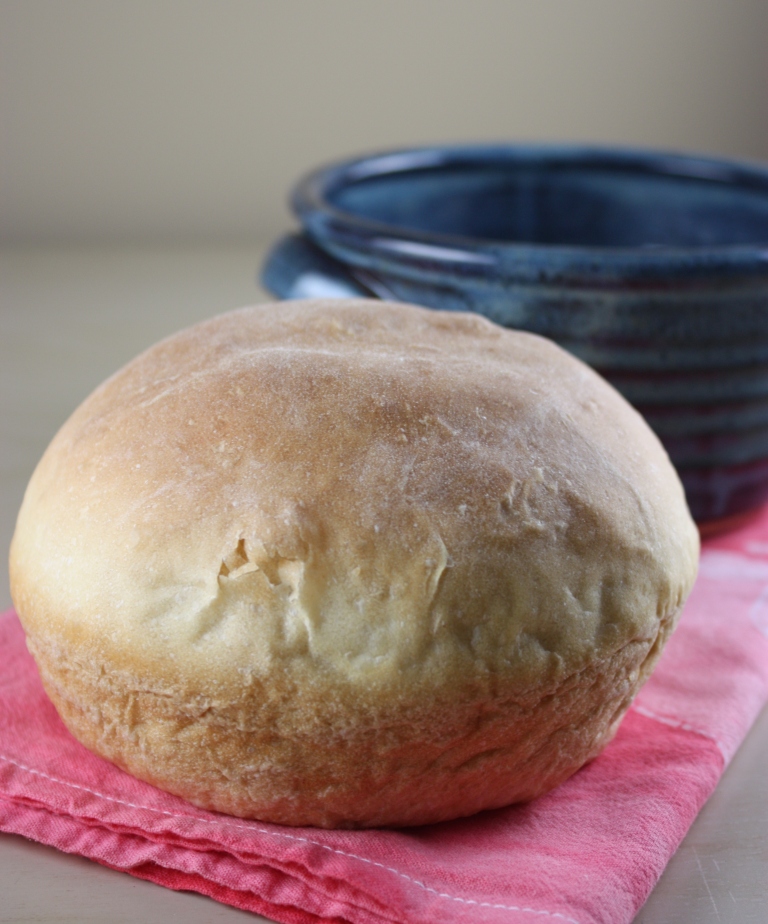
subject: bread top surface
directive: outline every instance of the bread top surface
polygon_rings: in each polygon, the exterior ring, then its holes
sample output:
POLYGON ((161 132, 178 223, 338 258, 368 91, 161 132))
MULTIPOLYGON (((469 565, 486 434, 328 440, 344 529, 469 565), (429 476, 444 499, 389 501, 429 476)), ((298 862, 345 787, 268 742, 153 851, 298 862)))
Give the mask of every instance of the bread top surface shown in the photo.
POLYGON ((465 687, 539 699, 569 676, 639 638, 653 638, 661 620, 679 608, 695 578, 699 542, 678 480, 662 448, 640 416, 593 371, 542 337, 501 329, 479 317, 369 301, 308 301, 247 308, 213 318, 152 347, 100 386, 61 428, 34 473, 21 510, 10 556, 13 597, 27 632, 157 694, 235 702, 249 684, 274 684, 310 699, 340 689, 372 706, 409 697, 460 696, 465 687))

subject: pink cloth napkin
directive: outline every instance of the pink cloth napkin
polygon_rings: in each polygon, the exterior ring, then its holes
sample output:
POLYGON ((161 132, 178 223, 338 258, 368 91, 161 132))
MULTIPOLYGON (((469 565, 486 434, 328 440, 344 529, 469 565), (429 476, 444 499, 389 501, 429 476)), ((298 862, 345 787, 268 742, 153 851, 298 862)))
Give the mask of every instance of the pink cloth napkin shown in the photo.
POLYGON ((679 625, 658 667, 605 752, 556 791, 531 804, 481 814, 466 820, 415 829, 350 832, 284 828, 205 812, 134 779, 86 751, 66 731, 43 692, 15 614, 0 616, 0 827, 174 889, 193 890, 286 924, 404 922, 447 922, 621 924, 632 920, 768 697, 768 513, 730 536, 705 543, 699 579, 679 625))

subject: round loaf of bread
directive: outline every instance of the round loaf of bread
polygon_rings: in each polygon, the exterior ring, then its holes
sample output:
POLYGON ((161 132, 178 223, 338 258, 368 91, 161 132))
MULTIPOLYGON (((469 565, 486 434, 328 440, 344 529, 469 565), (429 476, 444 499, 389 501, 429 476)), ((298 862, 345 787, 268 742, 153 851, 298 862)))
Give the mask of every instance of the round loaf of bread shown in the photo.
POLYGON ((371 301, 325 301, 272 304, 228 313, 175 335, 148 350, 97 389, 60 430, 33 474, 20 514, 11 552, 12 594, 47 692, 72 733, 91 749, 134 775, 206 808, 282 824, 355 827, 432 823, 539 796, 565 779, 604 748, 663 647, 695 578, 699 541, 677 477, 660 444, 639 415, 592 370, 543 338, 502 329, 477 316, 371 301))

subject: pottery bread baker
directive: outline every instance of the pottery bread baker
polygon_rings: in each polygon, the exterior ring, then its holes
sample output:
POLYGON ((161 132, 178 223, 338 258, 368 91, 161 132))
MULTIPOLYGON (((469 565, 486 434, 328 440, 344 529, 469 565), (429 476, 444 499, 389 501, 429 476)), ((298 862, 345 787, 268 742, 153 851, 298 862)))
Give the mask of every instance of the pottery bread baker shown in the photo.
POLYGON ((148 350, 97 389, 62 427, 38 465, 25 496, 11 550, 12 594, 45 686, 67 726, 87 747, 139 777, 209 809, 285 824, 329 826, 407 825, 439 821, 536 797, 563 781, 604 747, 657 658, 695 578, 699 543, 678 479, 657 440, 635 411, 594 372, 542 337, 502 329, 478 316, 355 300, 298 302, 238 310, 184 331, 148 350))

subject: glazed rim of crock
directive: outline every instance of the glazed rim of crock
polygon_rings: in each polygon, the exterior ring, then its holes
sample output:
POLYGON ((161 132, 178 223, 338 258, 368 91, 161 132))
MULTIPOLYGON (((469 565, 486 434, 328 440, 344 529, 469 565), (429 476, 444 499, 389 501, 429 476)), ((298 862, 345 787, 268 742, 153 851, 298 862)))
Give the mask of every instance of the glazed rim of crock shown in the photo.
POLYGON ((763 242, 713 245, 609 246, 511 242, 423 231, 368 218, 341 208, 333 201, 340 191, 365 180, 451 168, 465 170, 495 168, 574 167, 720 184, 743 192, 751 189, 768 200, 768 166, 736 160, 643 150, 553 145, 522 146, 504 144, 413 148, 350 159, 319 168, 300 180, 292 193, 291 206, 311 239, 333 255, 363 268, 373 258, 379 266, 402 275, 416 275, 420 278, 467 277, 475 284, 493 276, 525 283, 554 282, 561 285, 609 286, 617 282, 653 285, 663 283, 665 288, 710 286, 713 280, 736 282, 741 276, 747 285, 755 277, 768 277, 768 238, 763 242))

